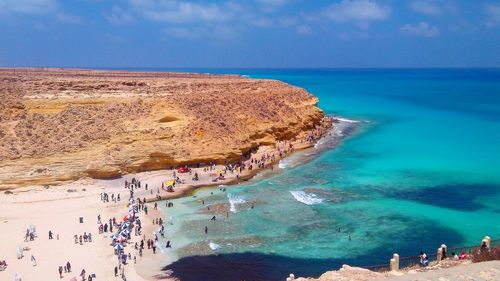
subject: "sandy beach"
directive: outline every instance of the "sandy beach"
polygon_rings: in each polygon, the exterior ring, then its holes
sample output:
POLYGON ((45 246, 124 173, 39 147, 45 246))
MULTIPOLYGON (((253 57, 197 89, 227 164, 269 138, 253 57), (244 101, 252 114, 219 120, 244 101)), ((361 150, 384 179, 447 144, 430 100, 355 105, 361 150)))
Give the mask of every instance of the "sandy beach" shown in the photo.
POLYGON ((142 182, 141 188, 134 189, 135 198, 146 198, 148 211, 147 215, 142 211, 138 215, 143 224, 142 235, 132 235, 123 252, 131 254, 131 258, 122 270, 127 280, 153 280, 161 276, 160 269, 165 265, 164 256, 159 253, 154 254, 145 247, 142 258, 134 247, 134 243, 154 238, 153 233, 161 226, 154 224, 154 220, 163 216, 153 208, 155 203, 166 204, 162 200, 186 195, 196 188, 212 185, 227 185, 248 179, 264 169, 271 167, 292 152, 312 147, 328 131, 332 123, 332 119, 325 119, 320 127, 309 134, 310 139, 300 138, 292 142, 284 141, 272 146, 261 146, 243 162, 247 168, 240 172, 236 169, 232 172, 223 165, 193 168, 187 173, 176 173, 179 183, 175 185, 173 193, 160 186, 173 178, 174 170, 153 171, 127 175, 117 179, 109 180, 84 179, 58 186, 32 186, 9 190, 0 194, 0 221, 2 237, 0 244, 1 251, 0 260, 5 260, 9 266, 0 273, 1 280, 14 280, 15 275, 19 274, 23 280, 70 280, 74 277, 81 281, 80 273, 84 268, 86 275, 95 274, 97 280, 120 280, 114 273, 114 269, 119 263, 111 245, 110 232, 99 234, 98 215, 104 223, 113 218, 119 221, 128 213, 127 202, 130 192, 125 186, 125 182, 134 178, 142 182), (75 243, 74 235, 81 235, 85 232, 92 234, 92 242, 75 243), (36 236, 33 241, 25 240, 25 234, 31 224, 36 228, 36 236), (105 193, 122 199, 116 202, 103 202, 100 197, 105 193), (71 272, 64 272, 59 279, 58 267, 64 266, 68 261, 71 265, 71 272), (17 259, 18 246, 24 249, 24 257, 17 259), (199 181, 192 180, 196 172, 199 176, 199 181), (49 239, 49 230, 53 233, 53 239, 49 239), (147 191, 144 184, 148 184, 147 191), (37 263, 32 260, 32 255, 37 263))

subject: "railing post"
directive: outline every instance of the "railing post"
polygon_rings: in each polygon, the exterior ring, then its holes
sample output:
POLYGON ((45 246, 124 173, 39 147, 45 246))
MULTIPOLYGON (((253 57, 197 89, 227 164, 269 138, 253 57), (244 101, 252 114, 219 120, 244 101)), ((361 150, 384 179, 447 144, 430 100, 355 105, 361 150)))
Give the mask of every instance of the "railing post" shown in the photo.
POLYGON ((442 257, 442 248, 438 248, 436 256, 436 262, 439 263, 441 261, 442 257))
POLYGON ((482 241, 481 244, 482 247, 483 243, 485 243, 488 249, 489 247, 490 249, 491 243, 491 238, 489 236, 485 236, 482 241))
POLYGON ((398 271, 399 269, 399 255, 395 253, 394 255, 393 253, 393 258, 390 259, 390 270, 393 271, 398 271))
POLYGON ((442 257, 443 259, 446 258, 447 255, 449 255, 447 250, 447 246, 444 244, 441 245, 442 253, 442 257))

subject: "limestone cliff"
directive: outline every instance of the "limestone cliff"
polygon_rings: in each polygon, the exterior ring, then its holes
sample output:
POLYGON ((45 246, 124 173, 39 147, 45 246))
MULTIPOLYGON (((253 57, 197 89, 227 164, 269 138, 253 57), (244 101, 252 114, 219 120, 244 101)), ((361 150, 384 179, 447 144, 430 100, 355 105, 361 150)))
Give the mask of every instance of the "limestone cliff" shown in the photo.
POLYGON ((30 184, 49 184, 86 177, 105 178, 118 176, 125 173, 168 168, 175 165, 214 161, 235 160, 255 146, 273 143, 277 140, 292 139, 321 122, 324 113, 317 107, 317 98, 302 89, 278 81, 251 79, 237 76, 170 73, 159 73, 53 69, 0 69, 0 189, 30 184))

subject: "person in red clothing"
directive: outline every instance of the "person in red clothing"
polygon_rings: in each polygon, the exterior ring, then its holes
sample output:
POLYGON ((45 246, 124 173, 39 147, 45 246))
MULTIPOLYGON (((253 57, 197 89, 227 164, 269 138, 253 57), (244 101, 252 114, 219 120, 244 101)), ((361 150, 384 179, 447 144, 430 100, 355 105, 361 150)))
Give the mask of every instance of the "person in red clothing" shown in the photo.
POLYGON ((464 250, 462 250, 459 256, 459 260, 465 260, 467 259, 467 255, 464 250))

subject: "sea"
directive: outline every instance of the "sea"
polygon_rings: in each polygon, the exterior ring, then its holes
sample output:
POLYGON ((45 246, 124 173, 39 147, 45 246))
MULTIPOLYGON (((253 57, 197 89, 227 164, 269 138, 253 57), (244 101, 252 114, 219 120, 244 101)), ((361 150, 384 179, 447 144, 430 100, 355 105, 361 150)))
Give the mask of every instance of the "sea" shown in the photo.
MULTIPOLYGON (((265 172, 248 181, 234 186, 202 188, 187 197, 172 200, 173 208, 162 207, 167 218, 166 235, 160 242, 171 241, 173 247, 161 249, 170 262, 164 268, 182 280, 284 280, 288 275, 317 277, 326 271, 337 269, 344 264, 355 266, 387 265, 394 252, 402 257, 418 255, 422 251, 433 254, 442 243, 450 248, 479 244, 486 234, 495 239, 500 238, 500 69, 184 69, 180 71, 239 74, 253 78, 276 79, 305 89, 319 98, 319 107, 327 114, 357 121, 355 129, 345 135, 337 146, 319 151, 306 151, 308 162, 300 154, 276 165, 272 172, 265 172), (230 204, 230 213, 220 215, 212 222, 206 207, 230 204)), ((152 71, 167 71, 171 69, 141 69, 152 71)))

